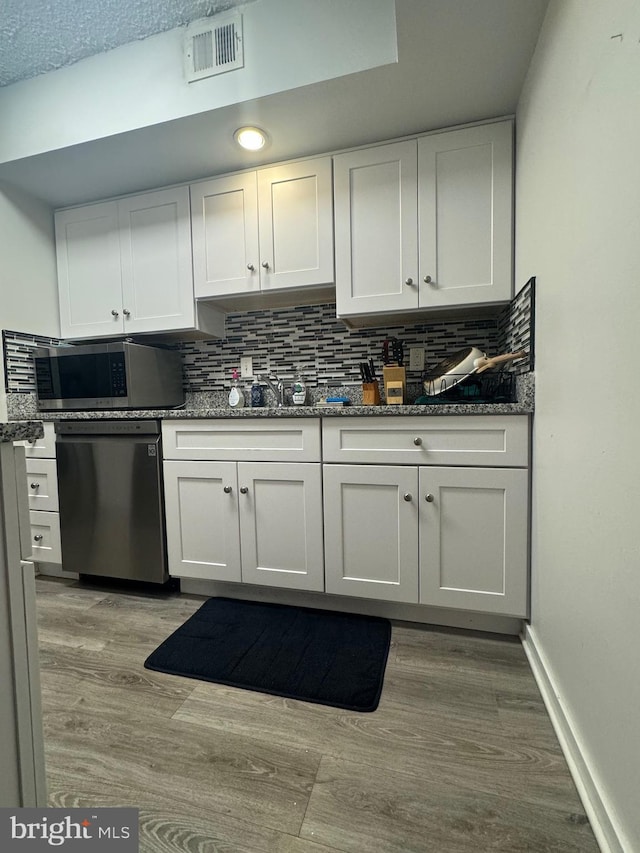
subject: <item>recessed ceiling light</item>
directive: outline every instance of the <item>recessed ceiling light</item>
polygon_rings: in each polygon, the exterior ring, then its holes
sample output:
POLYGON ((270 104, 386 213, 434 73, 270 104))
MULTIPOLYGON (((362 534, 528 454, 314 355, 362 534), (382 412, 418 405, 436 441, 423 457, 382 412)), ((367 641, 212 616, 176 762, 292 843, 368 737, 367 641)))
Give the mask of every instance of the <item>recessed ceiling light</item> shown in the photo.
POLYGON ((263 148, 267 143, 268 137, 266 132, 257 127, 251 126, 244 126, 235 131, 234 136, 237 143, 242 147, 251 151, 257 151, 263 148))

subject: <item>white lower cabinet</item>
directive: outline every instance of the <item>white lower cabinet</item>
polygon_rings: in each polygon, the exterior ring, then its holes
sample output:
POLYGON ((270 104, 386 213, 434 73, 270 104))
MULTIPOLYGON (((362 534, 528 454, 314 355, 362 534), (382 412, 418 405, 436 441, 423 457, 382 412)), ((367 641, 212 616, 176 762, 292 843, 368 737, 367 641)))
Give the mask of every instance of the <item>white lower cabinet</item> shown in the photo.
POLYGON ((237 466, 234 462, 196 461, 180 461, 164 461, 164 475, 167 541, 169 572, 173 576, 233 581, 241 581, 239 522, 239 511, 237 499, 237 466))
POLYGON ((528 613, 528 416, 393 416, 382 418, 342 417, 323 421, 323 463, 326 564, 326 589, 332 593, 524 618, 528 613))
POLYGON ((458 609, 525 617, 527 612, 528 473, 526 469, 487 468, 420 467, 419 479, 420 603, 458 609))
POLYGON ((31 510, 29 514, 30 518, 31 538, 32 542, 31 559, 36 562, 61 564, 62 560, 61 553, 61 542, 59 512, 31 510))
POLYGON ((304 590, 324 591, 324 576, 321 467, 319 463, 186 461, 166 460, 164 466, 167 536, 170 575, 222 581, 234 581, 304 590))
POLYGON ((326 561, 326 590, 331 593, 401 602, 418 602, 418 546, 417 467, 363 465, 324 465, 324 502, 326 561))
POLYGON ((238 467, 242 577, 243 582, 298 589, 324 591, 324 572, 321 465, 317 463, 240 463, 238 467))
POLYGON ((44 438, 19 443, 25 446, 25 464, 27 476, 26 488, 29 506, 31 560, 40 563, 62 564, 61 547, 55 439, 55 431, 53 422, 44 422, 44 438))
POLYGON ((324 465, 324 501, 326 548, 326 592, 346 595, 515 616, 527 616, 527 470, 520 469, 395 466, 389 465, 324 465))
POLYGON ((528 417, 514 416, 361 417, 180 420, 163 422, 164 472, 170 574, 178 577, 239 582, 513 617, 528 616, 528 417))

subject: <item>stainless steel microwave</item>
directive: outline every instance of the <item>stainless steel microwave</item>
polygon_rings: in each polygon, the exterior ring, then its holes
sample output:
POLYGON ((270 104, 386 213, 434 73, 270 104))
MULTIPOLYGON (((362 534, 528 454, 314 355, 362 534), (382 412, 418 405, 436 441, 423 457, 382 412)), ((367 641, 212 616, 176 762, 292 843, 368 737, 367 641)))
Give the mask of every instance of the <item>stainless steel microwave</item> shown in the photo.
POLYGON ((112 342, 99 344, 37 348, 34 352, 34 360, 38 405, 41 410, 80 410, 173 408, 184 404, 181 355, 175 351, 129 342, 112 342))

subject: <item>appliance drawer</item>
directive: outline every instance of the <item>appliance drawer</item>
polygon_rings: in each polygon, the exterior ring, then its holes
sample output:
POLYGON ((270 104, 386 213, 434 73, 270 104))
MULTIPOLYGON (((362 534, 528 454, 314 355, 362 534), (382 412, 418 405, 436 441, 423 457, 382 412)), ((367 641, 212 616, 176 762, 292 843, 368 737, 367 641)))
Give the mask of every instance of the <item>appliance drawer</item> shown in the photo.
POLYGON ((461 415, 457 416, 402 416, 342 417, 323 421, 323 462, 340 463, 488 466, 526 467, 528 463, 528 416, 461 415))
POLYGON ((286 461, 321 462, 321 446, 320 421, 316 418, 249 418, 245 419, 229 418, 225 419, 180 420, 162 421, 163 449, 165 459, 236 461, 286 461))
POLYGON ((37 562, 62 563, 59 513, 33 510, 30 513, 31 541, 31 559, 37 562))
POLYGON ((27 491, 29 498, 29 509, 35 510, 58 511, 58 486, 55 459, 39 459, 27 458, 26 462, 27 478, 27 491))

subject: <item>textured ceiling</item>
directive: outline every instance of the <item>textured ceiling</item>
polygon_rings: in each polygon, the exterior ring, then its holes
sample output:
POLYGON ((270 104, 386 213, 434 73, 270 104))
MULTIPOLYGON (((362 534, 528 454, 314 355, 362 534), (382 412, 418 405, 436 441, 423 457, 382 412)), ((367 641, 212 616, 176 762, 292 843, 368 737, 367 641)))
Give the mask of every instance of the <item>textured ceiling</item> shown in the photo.
POLYGON ((82 59, 225 10, 235 6, 246 4, 247 0, 0 0, 0 87, 68 65, 82 59))

